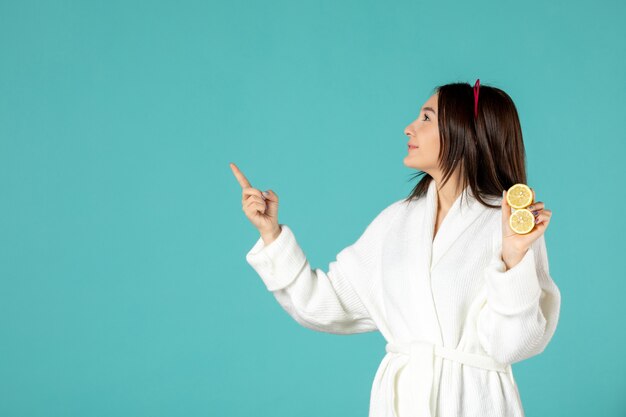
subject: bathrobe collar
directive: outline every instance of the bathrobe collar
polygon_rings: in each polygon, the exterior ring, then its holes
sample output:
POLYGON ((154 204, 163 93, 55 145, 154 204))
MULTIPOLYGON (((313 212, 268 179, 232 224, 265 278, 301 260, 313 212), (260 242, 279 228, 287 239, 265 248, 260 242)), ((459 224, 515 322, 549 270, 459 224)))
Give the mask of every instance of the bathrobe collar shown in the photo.
POLYGON ((427 263, 428 272, 432 271, 436 265, 449 248, 458 238, 487 208, 476 199, 474 194, 469 186, 464 189, 451 206, 442 223, 433 241, 434 226, 436 222, 438 203, 436 182, 431 179, 426 196, 422 219, 418 219, 423 226, 418 228, 421 232, 421 241, 419 247, 424 248, 426 253, 422 253, 421 259, 427 263))

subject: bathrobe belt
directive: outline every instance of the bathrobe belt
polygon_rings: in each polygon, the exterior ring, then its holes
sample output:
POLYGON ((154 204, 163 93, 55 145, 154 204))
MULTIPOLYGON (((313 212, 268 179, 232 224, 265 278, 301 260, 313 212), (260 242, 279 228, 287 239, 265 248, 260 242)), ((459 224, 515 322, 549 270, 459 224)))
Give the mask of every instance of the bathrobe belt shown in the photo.
MULTIPOLYGON (((387 343, 385 351, 407 355, 408 359, 406 371, 411 382, 411 388, 415 390, 415 395, 411 395, 410 402, 411 416, 418 417, 436 417, 436 407, 441 371, 442 360, 436 361, 435 356, 455 361, 464 365, 508 374, 513 384, 515 383, 510 364, 502 364, 495 361, 491 357, 479 354, 468 353, 460 350, 452 349, 426 342, 414 341, 409 344, 387 343), (439 366, 435 369, 437 361, 439 366)), ((395 380, 398 367, 393 375, 389 375, 392 379, 393 401, 395 401, 395 380)))

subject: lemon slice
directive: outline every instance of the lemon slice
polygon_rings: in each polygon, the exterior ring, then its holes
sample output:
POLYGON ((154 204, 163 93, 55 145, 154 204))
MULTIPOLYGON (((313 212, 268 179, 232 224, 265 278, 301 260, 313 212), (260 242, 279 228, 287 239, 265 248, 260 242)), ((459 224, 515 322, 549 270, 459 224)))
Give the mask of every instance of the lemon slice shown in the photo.
POLYGON ((518 234, 525 234, 530 232, 534 228, 535 224, 535 217, 529 210, 525 209, 516 209, 511 215, 509 219, 509 224, 512 230, 518 234))
POLYGON ((506 194, 507 202, 510 207, 517 209, 525 208, 526 207, 533 203, 533 193, 531 189, 526 185, 522 183, 517 183, 510 187, 506 194))

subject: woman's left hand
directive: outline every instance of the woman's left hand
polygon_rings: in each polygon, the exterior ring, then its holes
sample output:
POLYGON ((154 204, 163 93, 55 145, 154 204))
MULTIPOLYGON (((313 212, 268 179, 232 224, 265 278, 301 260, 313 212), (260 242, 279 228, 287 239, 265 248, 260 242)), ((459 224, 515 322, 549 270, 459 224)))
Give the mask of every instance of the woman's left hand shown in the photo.
MULTIPOLYGON (((512 268, 522 259, 533 242, 541 236, 545 231, 549 224, 552 213, 552 211, 546 208, 544 202, 539 201, 526 208, 535 214, 535 226, 532 231, 526 234, 518 234, 511 229, 509 222, 510 215, 512 214, 512 210, 506 199, 506 195, 507 191, 505 190, 501 205, 502 207, 502 259, 506 265, 507 270, 512 268)), ((533 195, 533 202, 535 198, 534 190, 531 188, 533 195)))

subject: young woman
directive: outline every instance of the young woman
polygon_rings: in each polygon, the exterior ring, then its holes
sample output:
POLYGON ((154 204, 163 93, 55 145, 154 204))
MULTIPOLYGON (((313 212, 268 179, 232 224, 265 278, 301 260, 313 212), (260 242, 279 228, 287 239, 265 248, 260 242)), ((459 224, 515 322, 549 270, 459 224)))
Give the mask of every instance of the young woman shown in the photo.
POLYGON ((387 342, 386 353, 375 375, 371 393, 369 417, 402 417, 525 416, 510 364, 541 354, 555 333, 560 311, 560 292, 550 275, 544 234, 553 213, 539 200, 530 207, 537 219, 532 232, 521 236, 512 231, 508 222, 511 211, 504 192, 515 183, 526 183, 525 153, 518 113, 511 98, 501 89, 480 85, 478 79, 474 86, 462 83, 442 85, 426 102, 418 118, 407 126, 408 152, 403 163, 423 176, 408 198, 392 202, 377 215, 355 243, 342 250, 327 271, 311 267, 289 226, 278 223, 278 197, 272 190, 264 193, 252 186, 234 164, 230 165, 242 188, 242 211, 262 235, 245 257, 281 305, 301 325, 318 331, 341 334, 381 331, 387 342))

